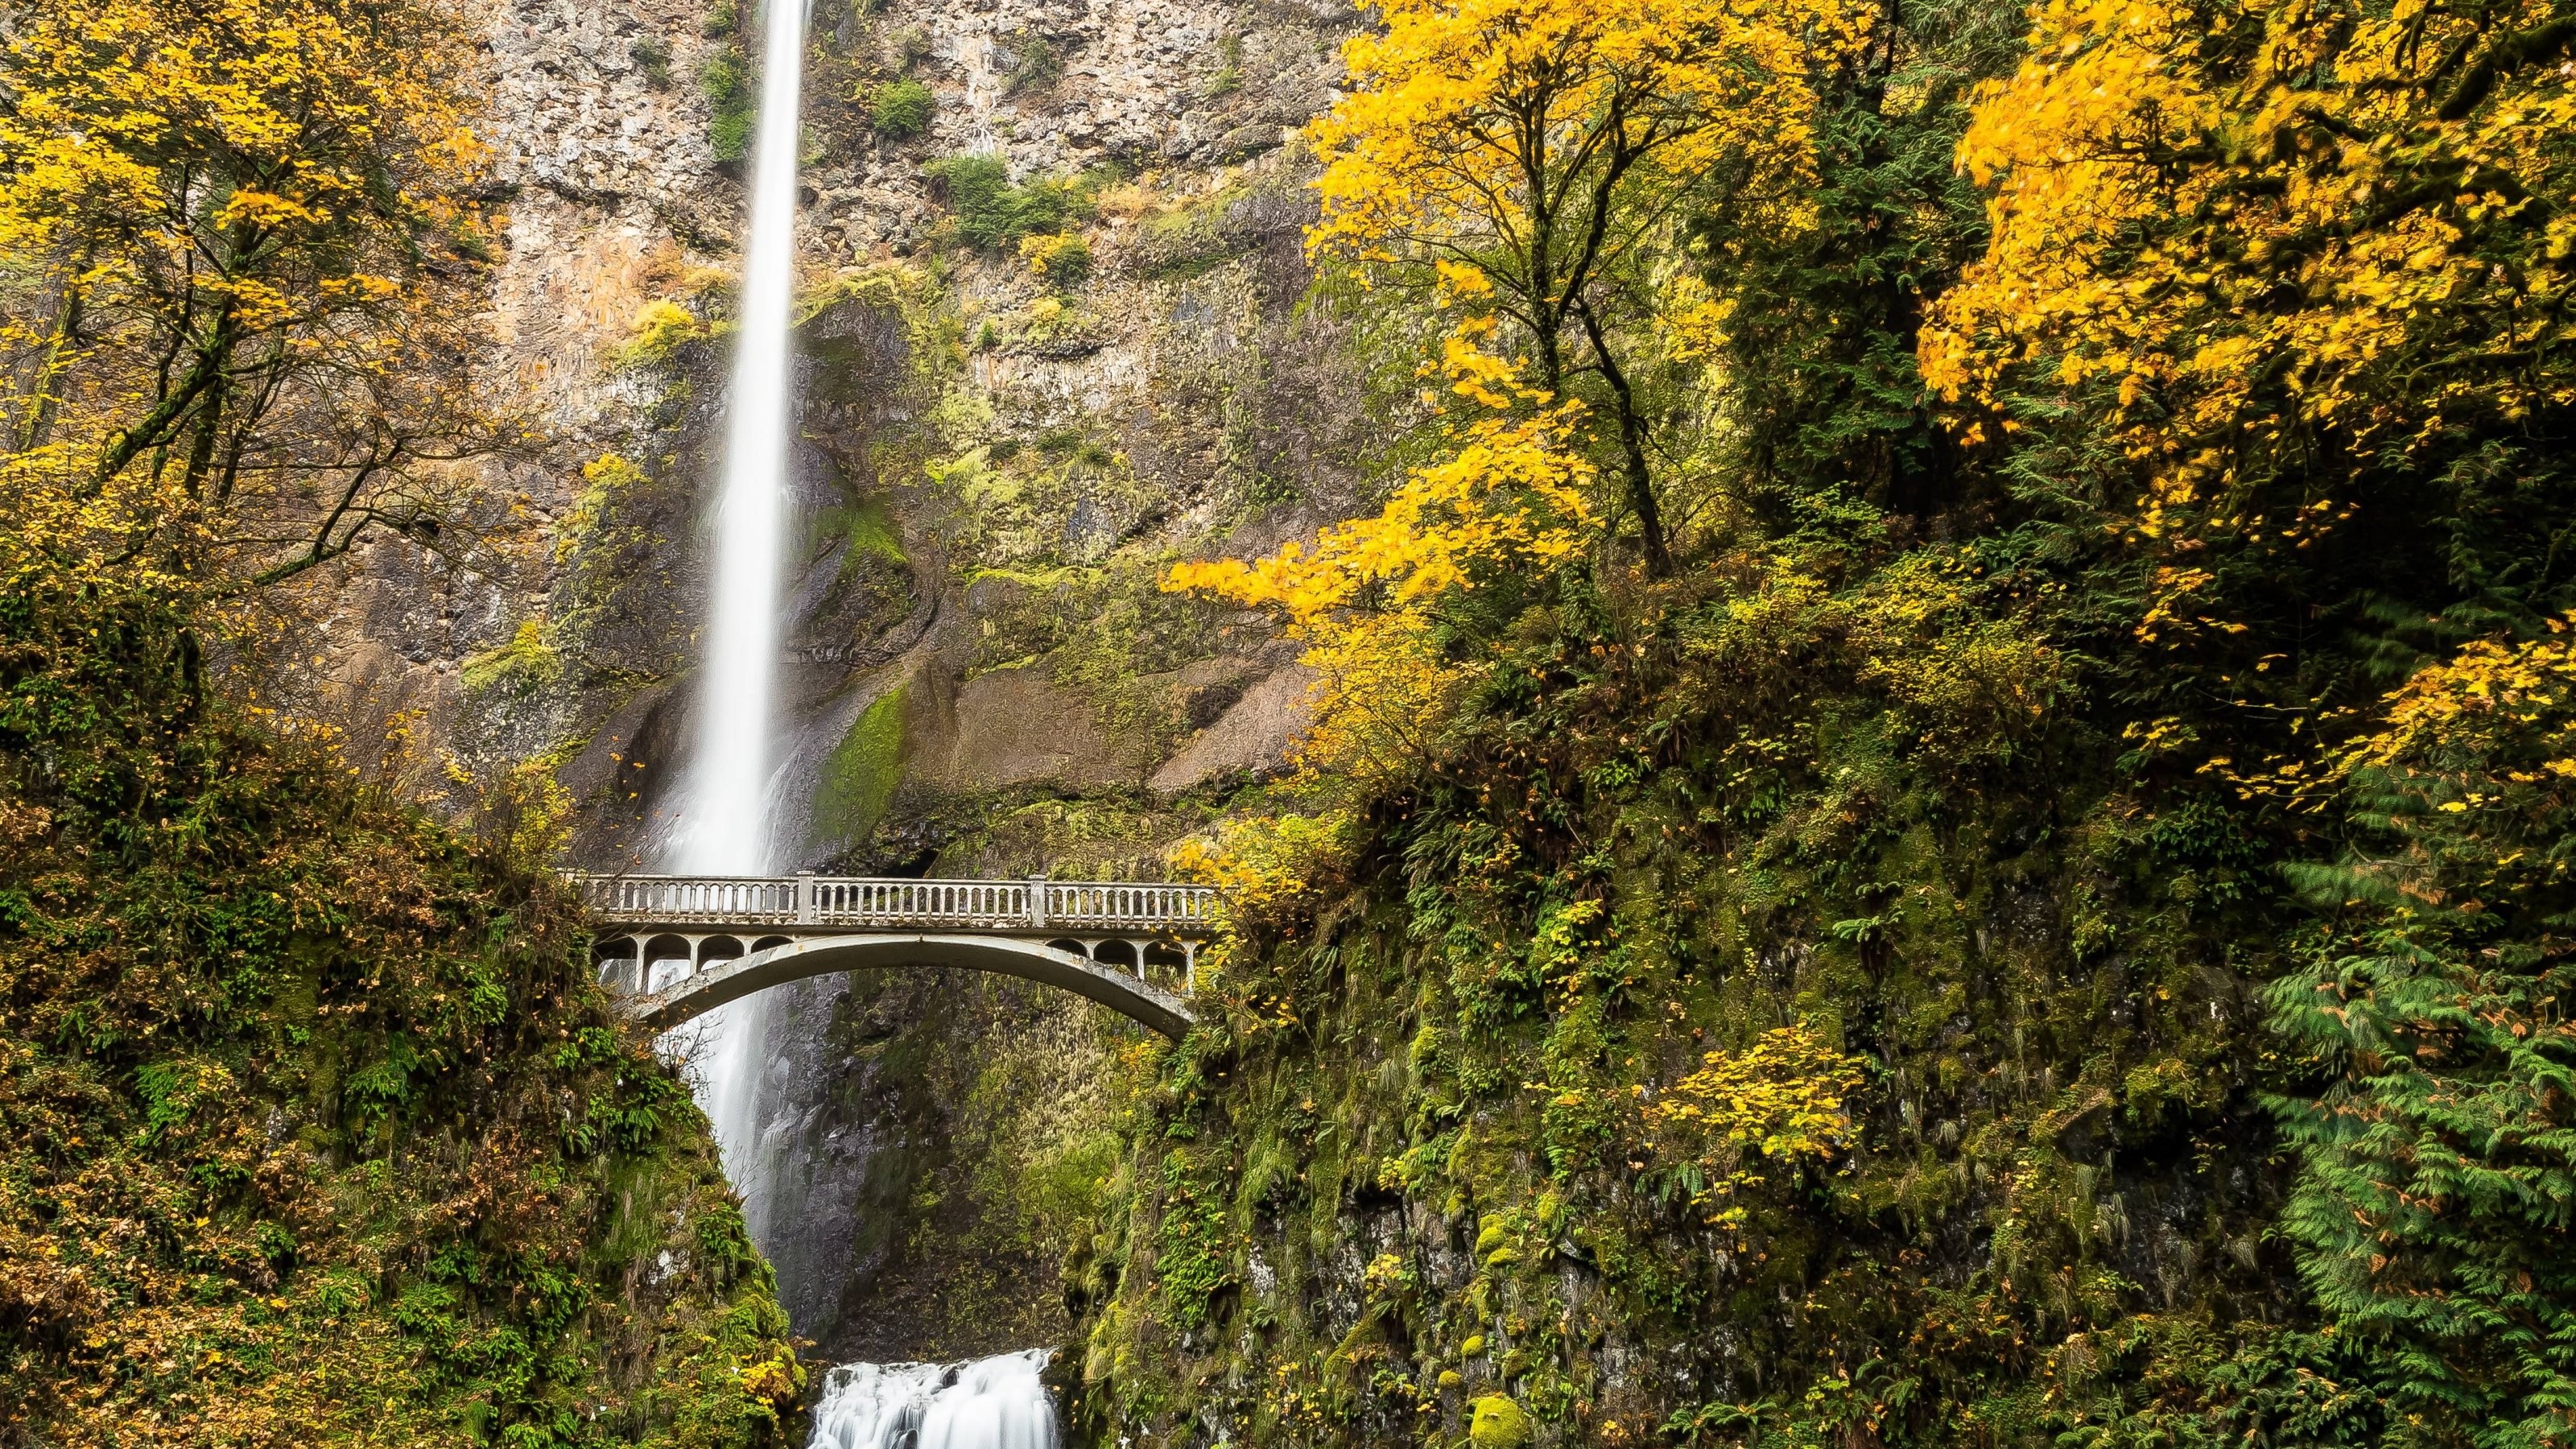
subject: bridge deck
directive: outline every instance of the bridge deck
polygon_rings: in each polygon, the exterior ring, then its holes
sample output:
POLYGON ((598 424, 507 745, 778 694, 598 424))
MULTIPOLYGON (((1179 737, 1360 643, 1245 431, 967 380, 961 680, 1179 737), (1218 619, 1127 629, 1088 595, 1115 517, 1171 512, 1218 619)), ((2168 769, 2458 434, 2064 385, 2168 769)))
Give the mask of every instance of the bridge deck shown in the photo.
POLYGON ((1088 930, 1122 934, 1201 938, 1213 933, 1217 893, 1210 887, 1178 884, 1062 882, 1047 880, 944 880, 800 875, 788 877, 589 876, 579 882, 584 901, 600 924, 630 929, 691 926, 877 929, 916 928, 1023 935, 1088 930))

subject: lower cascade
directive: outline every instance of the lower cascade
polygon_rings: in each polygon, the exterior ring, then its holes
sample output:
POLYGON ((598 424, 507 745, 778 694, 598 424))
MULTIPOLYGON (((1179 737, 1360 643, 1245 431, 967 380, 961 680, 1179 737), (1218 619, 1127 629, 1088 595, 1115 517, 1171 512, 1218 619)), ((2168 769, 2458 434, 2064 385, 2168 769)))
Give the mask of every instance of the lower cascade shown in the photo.
POLYGON ((1058 1438, 1054 1407, 1040 1376, 1050 1356, 1047 1350, 1032 1349, 958 1363, 845 1364, 830 1371, 814 1414, 809 1449, 1056 1449, 1058 1438))

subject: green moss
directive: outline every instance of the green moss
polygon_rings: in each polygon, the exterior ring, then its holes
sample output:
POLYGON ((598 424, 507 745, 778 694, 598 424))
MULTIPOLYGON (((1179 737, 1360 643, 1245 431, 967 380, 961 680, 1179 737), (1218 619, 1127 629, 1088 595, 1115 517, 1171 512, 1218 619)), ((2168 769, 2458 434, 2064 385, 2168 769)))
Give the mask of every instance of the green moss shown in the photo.
POLYGON ((1475 1400, 1469 1431, 1469 1440, 1479 1449, 1520 1449, 1529 1442, 1535 1430, 1529 1414, 1508 1398, 1490 1395, 1475 1400))
POLYGON ((901 571, 909 569, 909 559, 896 532, 896 525, 882 497, 869 496, 854 503, 832 505, 815 513, 811 526, 815 538, 823 545, 845 545, 841 574, 844 582, 871 568, 901 571))
POLYGON ((682 345, 709 336, 709 330, 691 311, 668 299, 657 299, 642 307, 631 324, 629 339, 609 354, 610 366, 621 369, 656 367, 667 364, 682 345))
POLYGON ((885 815, 901 771, 905 744, 904 723, 908 687, 899 685, 880 694, 863 711, 824 761, 813 804, 813 827, 819 838, 848 842, 863 841, 885 815))
POLYGON ((756 122, 756 101, 747 61, 738 45, 728 44, 711 57, 700 70, 700 82, 709 104, 709 142, 717 162, 729 164, 738 163, 747 155, 750 138, 756 122))
POLYGON ((464 688, 471 695, 499 690, 523 697, 539 693, 562 678, 563 659, 536 620, 521 621, 508 643, 467 657, 459 671, 464 688))

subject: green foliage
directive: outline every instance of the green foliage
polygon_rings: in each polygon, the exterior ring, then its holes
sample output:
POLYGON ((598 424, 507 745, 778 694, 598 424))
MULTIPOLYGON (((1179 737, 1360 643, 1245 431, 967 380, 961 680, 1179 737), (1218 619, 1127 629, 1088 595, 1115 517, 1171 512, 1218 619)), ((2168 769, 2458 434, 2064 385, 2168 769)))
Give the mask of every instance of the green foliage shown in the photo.
POLYGON ((1984 246, 1983 197, 1951 164, 1974 78, 2010 67, 2017 38, 2000 7, 1941 6, 1929 8, 1911 21, 1925 48, 1873 84, 1833 91, 1818 123, 1817 218, 1813 228, 1783 229, 1759 197, 1720 189, 1695 220, 1692 236, 1713 292, 1736 303, 1723 335, 1732 383, 1724 404, 1741 426, 1729 490, 1780 527, 1798 495, 1826 483, 1848 488, 1892 514, 1924 514, 1957 505, 1957 449, 1936 421, 1914 358, 1925 307, 1984 246), (1920 91, 1907 108, 1888 103, 1888 90, 1920 91))
POLYGON ((1163 1162, 1162 1214, 1154 1270, 1175 1322, 1186 1331, 1207 1322, 1213 1295, 1232 1282, 1232 1256, 1220 1189, 1203 1181, 1187 1150, 1174 1147, 1163 1162))
MULTIPOLYGON (((710 57, 700 70, 700 83, 709 105, 709 143, 718 163, 739 164, 746 156, 757 119, 755 94, 746 59, 738 45, 727 44, 710 57)), ((729 19, 724 33, 731 33, 729 19)), ((730 5, 722 13, 731 16, 730 5)))
POLYGON ((658 36, 648 35, 633 41, 629 47, 629 55, 643 73, 649 86, 656 90, 668 88, 671 78, 670 62, 672 54, 668 43, 658 36))
POLYGON ((907 77, 875 87, 867 99, 871 126, 879 135, 898 140, 920 136, 928 131, 935 115, 935 96, 927 85, 918 80, 907 77))
POLYGON ((984 153, 967 153, 940 159, 925 166, 925 173, 938 187, 954 215, 956 235, 979 250, 999 251, 1033 234, 1058 230, 1067 220, 1085 215, 1089 202, 1078 186, 1061 180, 1041 177, 1021 186, 1013 183, 1002 157, 984 153))
POLYGON ((2576 911, 2576 801, 2567 788, 2576 741, 2576 661, 2555 637, 2515 650, 2481 646, 2410 681, 2385 730, 2354 748, 2345 776, 2363 849, 2356 864, 2300 873, 2329 916, 2295 942, 2301 964, 2271 988, 2272 1023, 2313 1069, 2322 1090, 2275 1101, 2303 1169, 2282 1219, 2318 1302, 2361 1341, 2388 1345, 2403 1368, 2396 1398, 2410 1412, 2463 1425, 2470 1443, 2512 1449, 2563 1442, 2576 1384, 2576 1198, 2576 1033, 2560 1018, 2575 981, 2563 932, 2576 911))

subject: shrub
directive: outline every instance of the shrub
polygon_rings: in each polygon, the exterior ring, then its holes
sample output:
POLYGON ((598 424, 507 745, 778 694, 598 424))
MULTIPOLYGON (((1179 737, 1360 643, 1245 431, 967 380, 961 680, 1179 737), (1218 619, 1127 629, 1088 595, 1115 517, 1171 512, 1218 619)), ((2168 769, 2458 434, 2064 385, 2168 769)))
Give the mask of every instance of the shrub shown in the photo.
POLYGON ((738 48, 728 46, 707 62, 701 72, 701 83, 710 104, 709 140, 717 160, 722 163, 740 162, 746 155, 755 120, 753 93, 744 59, 738 48))
POLYGON ((649 86, 657 90, 668 87, 671 77, 670 65, 671 53, 668 43, 657 36, 646 36, 636 40, 629 46, 629 55, 642 71, 649 86))
POLYGON ((976 152, 948 157, 931 163, 924 171, 941 189, 955 216, 958 236, 980 249, 997 250, 1026 236, 1058 229, 1076 210, 1079 197, 1061 181, 1039 180, 1022 187, 1011 183, 1007 167, 999 157, 976 152))
POLYGON ((1093 259, 1086 240, 1079 232, 1050 235, 1033 235, 1022 238, 1018 251, 1036 275, 1052 284, 1063 286, 1076 285, 1088 275, 1093 259))
POLYGON ((905 78, 875 88, 869 98, 870 124, 877 133, 891 139, 907 139, 924 134, 930 127, 935 111, 935 96, 928 86, 916 79, 905 78))

